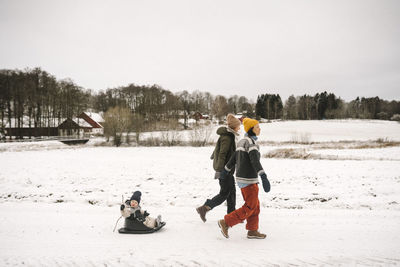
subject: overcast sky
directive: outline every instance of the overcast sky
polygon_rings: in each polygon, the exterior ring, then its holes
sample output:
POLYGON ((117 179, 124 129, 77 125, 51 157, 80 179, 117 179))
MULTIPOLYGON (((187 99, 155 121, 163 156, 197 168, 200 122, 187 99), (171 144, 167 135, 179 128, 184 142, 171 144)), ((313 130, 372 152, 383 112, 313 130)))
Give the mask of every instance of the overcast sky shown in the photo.
POLYGON ((97 90, 126 85, 132 83, 143 85, 156 84, 174 92, 199 90, 227 96, 238 94, 256 100, 257 95, 263 93, 279 93, 284 100, 290 95, 312 94, 326 90, 332 92, 348 101, 358 96, 377 96, 390 100, 400 98, 400 0, 335 0, 331 1, 315 0, 272 1, 266 0, 249 1, 219 0, 164 0, 88 1, 66 0, 0 0, 0 68, 11 68, 40 67, 60 79, 69 77, 79 85, 89 89, 97 90))

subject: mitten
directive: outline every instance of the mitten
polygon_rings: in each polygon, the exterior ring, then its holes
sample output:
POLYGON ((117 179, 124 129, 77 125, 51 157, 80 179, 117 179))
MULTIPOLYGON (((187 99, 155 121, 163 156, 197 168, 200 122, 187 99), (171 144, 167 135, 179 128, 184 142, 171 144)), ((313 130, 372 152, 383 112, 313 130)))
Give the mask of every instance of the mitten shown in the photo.
POLYGON ((123 203, 120 207, 121 212, 123 209, 124 211, 125 206, 123 203))
POLYGON ((142 222, 143 221, 144 221, 143 215, 141 214, 140 210, 136 210, 135 213, 135 217, 137 220, 142 222))
POLYGON ((131 215, 130 209, 126 207, 123 205, 121 205, 120 210, 121 208, 120 212, 121 210, 121 215, 126 218, 130 217, 131 215))
POLYGON ((264 173, 260 175, 262 182, 263 188, 265 192, 269 192, 270 190, 270 184, 268 178, 267 180, 267 175, 264 173))
POLYGON ((144 212, 143 216, 146 217, 150 215, 147 211, 144 211, 144 212))

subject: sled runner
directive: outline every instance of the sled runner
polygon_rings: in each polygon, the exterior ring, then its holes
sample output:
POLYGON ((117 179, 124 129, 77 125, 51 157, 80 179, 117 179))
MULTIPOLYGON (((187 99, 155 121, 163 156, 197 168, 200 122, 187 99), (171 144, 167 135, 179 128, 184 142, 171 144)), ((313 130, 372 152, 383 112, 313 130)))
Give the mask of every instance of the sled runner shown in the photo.
POLYGON ((141 222, 135 219, 135 218, 127 217, 129 218, 125 218, 125 222, 124 227, 119 229, 118 232, 122 234, 146 234, 155 232, 162 228, 164 225, 165 227, 166 222, 162 222, 154 228, 150 228, 146 226, 141 222))

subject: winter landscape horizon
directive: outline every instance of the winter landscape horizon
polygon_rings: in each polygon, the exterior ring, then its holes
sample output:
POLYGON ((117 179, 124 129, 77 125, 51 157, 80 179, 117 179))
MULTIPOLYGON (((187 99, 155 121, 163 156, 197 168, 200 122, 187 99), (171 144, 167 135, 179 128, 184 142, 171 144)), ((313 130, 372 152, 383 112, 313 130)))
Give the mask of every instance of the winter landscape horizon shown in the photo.
MULTIPOLYGON (((0 240, 0 266, 308 266, 347 265, 368 266, 400 266, 400 123, 392 121, 369 120, 324 120, 320 121, 276 121, 261 124, 260 149, 263 156, 261 162, 271 182, 271 193, 265 193, 260 189, 259 197, 261 205, 260 230, 268 235, 263 241, 246 239, 245 223, 230 229, 230 239, 224 239, 216 222, 226 214, 226 205, 221 205, 207 214, 207 223, 202 222, 194 209, 219 191, 218 182, 213 179, 212 161, 208 158, 214 149, 212 145, 203 147, 179 146, 148 147, 135 145, 119 147, 105 146, 102 137, 91 139, 86 145, 68 146, 57 141, 0 143, 0 240), (160 214, 167 225, 157 232, 143 235, 122 235, 113 229, 120 215, 118 206, 136 190, 142 191, 142 206, 153 216, 160 214)), ((211 125, 211 143, 215 142, 217 125, 211 125)), ((192 129, 180 133, 179 138, 190 138, 192 129)), ((237 208, 243 204, 242 197, 237 189, 237 208)), ((154 138, 158 133, 143 133, 143 138, 154 138)), ((119 220, 117 229, 123 227, 123 221, 119 220)))

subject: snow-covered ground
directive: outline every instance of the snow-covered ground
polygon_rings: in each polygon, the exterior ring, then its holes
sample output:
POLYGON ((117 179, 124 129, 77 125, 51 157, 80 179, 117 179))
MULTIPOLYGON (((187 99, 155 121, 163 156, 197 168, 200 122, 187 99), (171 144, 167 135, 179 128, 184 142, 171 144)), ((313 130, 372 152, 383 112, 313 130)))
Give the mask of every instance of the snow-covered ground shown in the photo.
MULTIPOLYGON (((400 265, 400 150, 398 146, 385 148, 363 149, 317 149, 306 147, 312 153, 353 157, 359 160, 308 160, 263 158, 262 163, 272 183, 272 191, 267 194, 260 190, 261 213, 260 218, 260 230, 268 235, 265 240, 250 240, 246 238, 245 223, 230 229, 230 238, 226 239, 220 234, 217 222, 225 213, 226 205, 219 206, 207 214, 208 221, 203 224, 194 208, 219 191, 217 181, 213 179, 212 163, 209 157, 214 147, 98 147, 90 145, 71 147, 53 141, 27 144, 0 144, 0 266, 26 265, 31 266, 172 266, 181 265, 188 266, 311 265, 370 265, 375 266, 400 265), (135 189, 143 192, 141 205, 153 216, 161 214, 167 225, 157 233, 146 235, 121 235, 112 231, 119 216, 119 205, 122 195, 127 199, 135 189)), ((325 122, 285 122, 294 125, 292 130, 282 122, 261 124, 264 140, 273 135, 271 129, 286 128, 286 134, 276 135, 275 141, 290 141, 292 131, 310 132, 312 141, 359 140, 372 140, 380 138, 400 141, 400 124, 385 123, 376 128, 377 121, 345 121, 325 122), (328 125, 324 134, 320 123, 334 123, 338 128, 337 136, 328 125), (349 130, 349 139, 341 129, 349 130), (361 123, 364 128, 356 135, 361 123)), ((263 153, 280 147, 275 145, 260 147, 263 153)), ((237 208, 244 202, 237 189, 237 208)), ((120 220, 118 228, 124 224, 120 220)), ((285 143, 282 147, 292 146, 285 143)))
POLYGON ((362 141, 367 140, 373 140, 381 138, 396 141, 400 141, 400 123, 393 121, 371 120, 324 120, 322 121, 280 121, 272 123, 266 123, 262 124, 262 128, 261 139, 265 141, 304 141, 320 142, 329 141, 356 140, 362 141))
MULTIPOLYGON (((400 141, 400 123, 393 121, 371 120, 323 120, 319 121, 275 121, 271 123, 261 123, 261 133, 260 140, 267 142, 306 142, 349 141, 362 141, 382 139, 392 141, 400 141)), ((204 128, 207 130, 199 130, 196 136, 192 130, 169 132, 150 132, 142 133, 141 140, 145 140, 151 138, 172 139, 176 139, 187 142, 197 138, 208 137, 209 141, 215 141, 219 138, 215 131, 219 126, 212 125, 204 128)), ((243 135, 243 126, 241 132, 243 135)))

